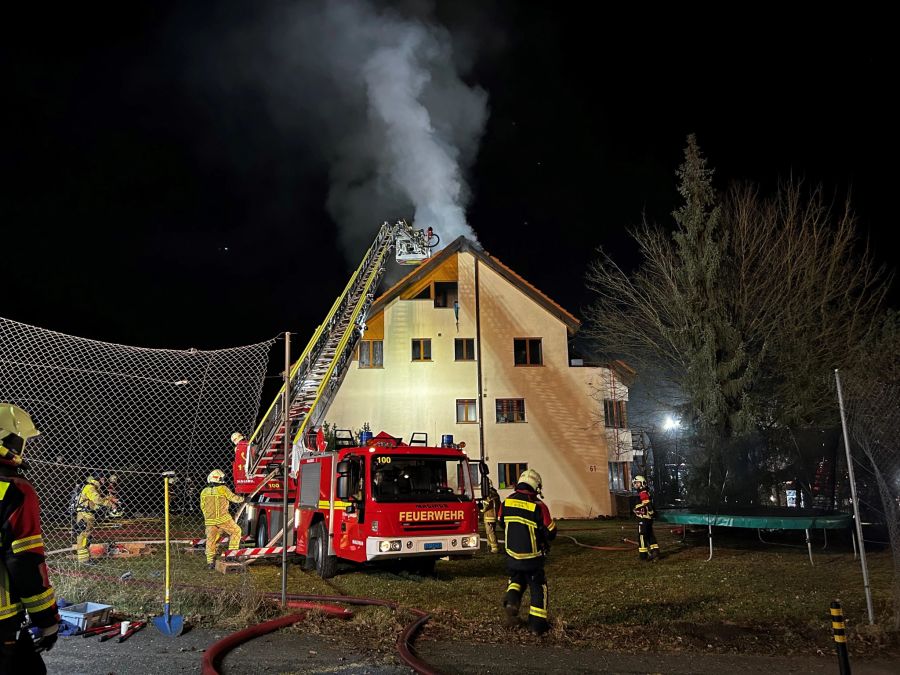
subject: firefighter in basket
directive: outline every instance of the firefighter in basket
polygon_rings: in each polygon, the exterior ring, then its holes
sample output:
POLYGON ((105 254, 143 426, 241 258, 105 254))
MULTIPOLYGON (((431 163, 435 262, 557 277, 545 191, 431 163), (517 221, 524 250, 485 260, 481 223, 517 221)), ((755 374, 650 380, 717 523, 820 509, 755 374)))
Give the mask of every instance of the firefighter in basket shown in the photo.
POLYGON ((235 549, 239 547, 242 533, 241 529, 229 513, 229 503, 236 503, 241 504, 245 501, 242 497, 235 495, 224 483, 224 472, 216 468, 207 476, 207 486, 200 492, 200 505, 204 518, 206 542, 205 547, 207 565, 211 569, 215 569, 214 560, 217 554, 217 543, 223 533, 229 536, 228 549, 235 549))
POLYGON ((117 505, 117 500, 104 495, 103 487, 100 480, 89 474, 76 499, 74 511, 75 519, 73 530, 75 538, 76 559, 79 564, 91 564, 89 547, 91 539, 91 533, 98 519, 102 519, 105 514, 115 509, 117 505))
POLYGON ((39 652, 51 650, 57 639, 60 619, 53 589, 49 582, 40 522, 38 498, 31 484, 19 473, 28 467, 22 460, 27 439, 40 435, 28 413, 15 405, 0 402, 0 675, 32 673, 42 675, 47 672, 39 652), (37 633, 33 639, 31 631, 23 627, 26 616, 37 633))
POLYGON ((638 519, 639 556, 641 560, 653 562, 660 558, 659 548, 653 530, 653 521, 655 514, 651 495, 644 476, 638 475, 632 480, 632 488, 638 492, 638 501, 633 511, 638 519))
POLYGON ((528 629, 539 636, 550 628, 548 617, 548 589, 544 566, 551 541, 557 536, 556 526, 546 505, 541 499, 542 479, 534 469, 528 469, 520 475, 514 492, 503 501, 499 513, 499 520, 504 526, 509 581, 503 600, 503 605, 510 626, 517 623, 522 596, 527 583, 530 591, 530 604, 528 620, 528 629))

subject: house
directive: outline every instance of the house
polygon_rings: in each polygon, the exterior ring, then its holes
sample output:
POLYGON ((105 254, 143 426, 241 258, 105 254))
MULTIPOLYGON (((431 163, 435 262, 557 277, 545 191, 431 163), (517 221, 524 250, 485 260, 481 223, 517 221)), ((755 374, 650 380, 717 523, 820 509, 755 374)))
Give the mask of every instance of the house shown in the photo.
POLYGON ((470 459, 485 459, 491 478, 503 497, 509 494, 521 472, 530 466, 542 475, 546 500, 555 517, 592 517, 614 513, 610 490, 622 487, 628 479, 631 441, 626 425, 627 367, 588 366, 569 356, 569 339, 580 325, 576 318, 513 271, 462 236, 399 281, 372 304, 356 357, 330 407, 327 421, 340 428, 359 429, 367 422, 375 433, 383 430, 408 440, 414 432, 427 432, 430 445, 438 445, 443 435, 452 434, 455 443, 464 442, 470 459))

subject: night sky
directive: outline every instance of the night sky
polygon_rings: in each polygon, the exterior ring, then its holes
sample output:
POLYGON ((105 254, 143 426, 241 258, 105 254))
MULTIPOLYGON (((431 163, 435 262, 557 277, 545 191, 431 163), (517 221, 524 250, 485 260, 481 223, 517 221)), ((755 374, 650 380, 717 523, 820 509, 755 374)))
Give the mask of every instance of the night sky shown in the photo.
MULTIPOLYGON (((312 333, 357 264, 340 246, 326 206, 328 170, 304 136, 302 118, 291 135, 272 122, 255 94, 217 96, 213 87, 198 87, 192 64, 221 29, 240 29, 243 11, 260 12, 258 3, 154 3, 78 7, 8 23, 4 41, 3 210, 4 290, 0 315, 67 333, 140 346, 206 349, 262 341, 288 329, 305 339, 312 333)), ((896 266, 891 242, 897 154, 896 54, 878 30, 884 19, 664 15, 645 8, 633 16, 605 14, 594 3, 439 3, 432 14, 473 52, 473 66, 464 79, 487 90, 491 115, 469 180, 473 194, 467 217, 486 249, 577 315, 590 299, 583 288, 584 271, 601 245, 627 268, 637 261, 626 228, 646 218, 669 226, 676 202, 675 175, 687 134, 694 131, 723 188, 727 179, 750 179, 767 187, 790 173, 852 197, 864 235, 870 236, 883 263, 896 266)), ((371 213, 372 235, 381 221, 410 214, 371 213)), ((404 3, 422 15, 427 3, 404 3)))

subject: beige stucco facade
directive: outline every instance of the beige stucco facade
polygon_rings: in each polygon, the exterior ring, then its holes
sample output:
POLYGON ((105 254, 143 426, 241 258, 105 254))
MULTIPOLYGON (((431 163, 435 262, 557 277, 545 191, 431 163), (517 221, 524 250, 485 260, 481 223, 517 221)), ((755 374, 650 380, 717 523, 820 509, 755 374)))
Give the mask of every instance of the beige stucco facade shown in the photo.
MULTIPOLYGON (((442 258, 416 278, 402 281, 374 305, 363 340, 383 340, 383 366, 362 368, 358 359, 352 364, 327 414, 327 421, 341 428, 358 429, 368 422, 375 434, 382 430, 408 440, 413 432, 427 432, 430 444, 439 445, 442 434, 452 434, 456 443, 464 440, 469 457, 477 460, 482 453, 478 422, 457 422, 457 400, 479 400, 478 361, 455 359, 455 338, 474 338, 481 363, 481 394, 478 415, 483 421, 483 452, 495 486, 500 482, 499 464, 524 463, 542 473, 546 501, 555 517, 591 517, 612 514, 606 462, 617 453, 609 446, 614 439, 604 427, 602 397, 610 387, 627 399, 627 390, 608 368, 570 366, 568 342, 574 319, 512 272, 484 254, 477 255, 466 247, 442 258), (515 366, 513 346, 516 338, 540 338, 543 365, 515 366), (497 423, 496 399, 524 399, 525 422, 497 423), (458 322, 452 303, 440 308, 432 298, 421 298, 435 281, 456 287, 459 305, 458 322), (412 340, 431 340, 431 360, 412 361, 412 340), (476 332, 476 266, 480 309, 480 343, 476 332)), ((503 497, 512 491, 500 488, 503 497)))

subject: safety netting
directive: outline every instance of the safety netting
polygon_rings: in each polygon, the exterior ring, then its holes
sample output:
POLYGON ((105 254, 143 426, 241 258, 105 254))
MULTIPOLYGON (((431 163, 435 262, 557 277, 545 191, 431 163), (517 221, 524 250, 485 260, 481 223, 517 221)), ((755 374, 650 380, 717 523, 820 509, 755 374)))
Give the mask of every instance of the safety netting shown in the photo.
POLYGON ((26 444, 27 476, 35 487, 40 501, 48 563, 57 593, 72 602, 90 601, 150 613, 161 606, 165 565, 164 472, 172 472, 169 507, 173 582, 194 583, 207 572, 202 543, 205 531, 198 498, 210 470, 222 469, 229 484, 234 451, 229 436, 237 430, 247 434, 256 423, 272 340, 247 346, 213 350, 153 349, 114 344, 76 337, 0 318, 0 401, 15 404, 29 412, 42 434, 26 444), (101 500, 88 507, 80 497, 90 477, 101 500))
POLYGON ((840 380, 850 441, 851 454, 856 470, 857 491, 864 522, 872 523, 870 539, 867 544, 877 546, 889 545, 892 549, 894 569, 893 594, 894 605, 893 620, 894 629, 900 629, 900 448, 897 443, 900 438, 900 384, 897 380, 897 373, 840 371, 840 380))

